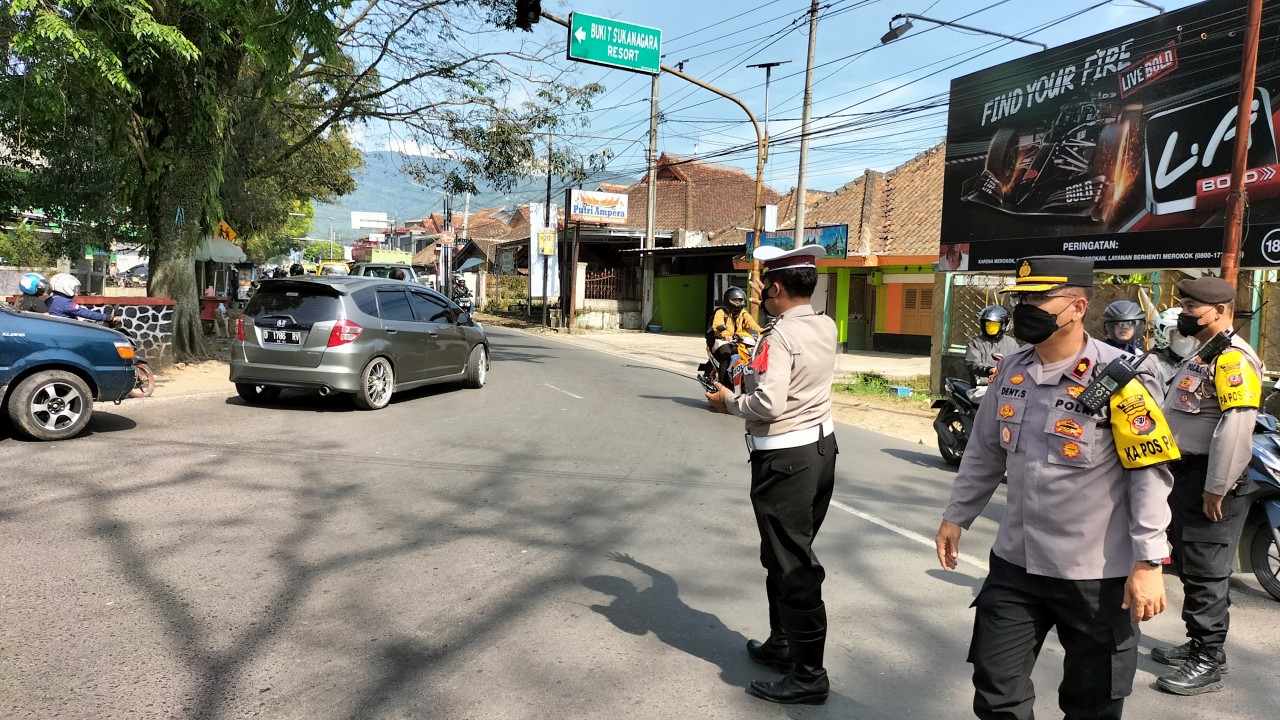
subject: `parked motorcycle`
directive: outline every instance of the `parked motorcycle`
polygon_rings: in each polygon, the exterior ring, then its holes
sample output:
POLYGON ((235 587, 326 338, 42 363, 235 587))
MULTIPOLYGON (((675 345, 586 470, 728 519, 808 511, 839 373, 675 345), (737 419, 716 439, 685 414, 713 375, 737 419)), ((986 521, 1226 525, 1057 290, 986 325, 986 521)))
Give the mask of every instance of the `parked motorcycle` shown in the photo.
POLYGON ((1252 456, 1245 474, 1251 503, 1241 542, 1242 549, 1247 548, 1247 557, 1251 570, 1264 589, 1276 599, 1280 601, 1280 428, 1275 417, 1260 412, 1252 441, 1252 456))
POLYGON ((944 461, 953 466, 959 466, 973 425, 973 421, 981 398, 974 393, 975 388, 971 382, 957 378, 946 378, 943 385, 944 397, 933 402, 932 408, 939 408, 939 412, 933 424, 937 436, 938 448, 944 461))

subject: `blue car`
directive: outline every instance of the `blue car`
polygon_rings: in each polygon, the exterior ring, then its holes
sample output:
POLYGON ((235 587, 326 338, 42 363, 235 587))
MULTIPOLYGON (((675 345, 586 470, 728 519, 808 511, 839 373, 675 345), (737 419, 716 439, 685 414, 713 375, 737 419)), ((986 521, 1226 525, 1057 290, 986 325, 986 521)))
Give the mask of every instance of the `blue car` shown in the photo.
POLYGON ((135 388, 134 347, 124 335, 101 326, 78 321, 22 312, 0 305, 0 400, 15 429, 29 438, 44 441, 65 439, 80 434, 92 416, 94 401, 122 401, 135 388))

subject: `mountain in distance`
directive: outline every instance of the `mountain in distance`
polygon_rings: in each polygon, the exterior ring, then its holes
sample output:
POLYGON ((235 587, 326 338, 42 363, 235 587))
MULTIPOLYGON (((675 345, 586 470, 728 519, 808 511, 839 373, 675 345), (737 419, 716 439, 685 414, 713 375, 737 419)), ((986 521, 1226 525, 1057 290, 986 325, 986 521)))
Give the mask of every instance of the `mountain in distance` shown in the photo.
MULTIPOLYGON (((368 229, 351 229, 351 212, 386 212, 389 218, 400 224, 444 211, 445 195, 442 190, 429 189, 402 170, 406 161, 417 161, 414 157, 391 151, 365 152, 365 166, 356 172, 356 186, 353 193, 337 198, 335 203, 315 202, 313 222, 309 237, 327 240, 331 225, 337 240, 350 242, 368 234, 368 229)), ((504 206, 510 209, 519 204, 542 201, 546 194, 546 177, 529 177, 520 181, 507 193, 500 192, 490 186, 480 185, 479 193, 471 195, 470 208, 472 212, 491 207, 504 206)), ((567 182, 554 177, 552 187, 553 202, 560 202, 567 182)), ((465 195, 452 196, 452 212, 460 216, 464 209, 465 195)))

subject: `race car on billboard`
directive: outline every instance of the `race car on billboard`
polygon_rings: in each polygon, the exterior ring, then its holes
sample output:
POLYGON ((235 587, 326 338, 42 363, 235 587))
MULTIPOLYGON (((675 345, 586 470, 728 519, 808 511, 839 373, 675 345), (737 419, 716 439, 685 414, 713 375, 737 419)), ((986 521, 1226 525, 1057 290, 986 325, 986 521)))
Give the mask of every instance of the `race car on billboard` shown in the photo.
POLYGON ((1051 124, 1021 131, 1006 127, 999 129, 991 139, 982 173, 965 181, 962 187, 962 200, 983 204, 1016 215, 1076 216, 1105 222, 1132 180, 1130 168, 1141 112, 1136 108, 1105 110, 1092 101, 1065 105, 1051 124))

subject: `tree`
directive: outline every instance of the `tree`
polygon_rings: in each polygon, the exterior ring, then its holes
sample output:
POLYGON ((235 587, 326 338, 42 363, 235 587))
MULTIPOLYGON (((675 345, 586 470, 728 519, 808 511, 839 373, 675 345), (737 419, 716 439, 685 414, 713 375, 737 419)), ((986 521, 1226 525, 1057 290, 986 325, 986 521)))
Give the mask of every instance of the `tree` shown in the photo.
POLYGON ((324 241, 318 241, 307 244, 302 253, 304 258, 313 263, 318 263, 325 260, 344 260, 344 255, 343 250, 335 243, 324 241))
MULTIPOLYGON (((182 359, 204 356, 192 255, 205 233, 240 199, 255 197, 254 182, 280 188, 287 169, 325 169, 320 159, 327 153, 346 154, 345 127, 372 120, 399 124, 421 145, 461 162, 465 171, 447 178, 457 188, 483 177, 499 187, 536 164, 538 137, 566 125, 565 111, 585 108, 600 86, 570 87, 542 67, 561 50, 514 38, 515 50, 485 49, 512 20, 513 0, 370 0, 354 6, 331 0, 298 5, 264 0, 176 0, 151 4, 138 0, 1 0, 0 43, 12 60, 0 86, 0 130, 6 140, 39 153, 56 148, 72 119, 104 140, 104 156, 114 156, 129 197, 115 204, 144 228, 151 255, 151 292, 176 300, 174 349, 182 359), (530 99, 511 107, 506 97, 523 95, 530 99)), ((589 164, 563 150, 558 157, 565 169, 576 170, 589 164)), ((335 193, 342 189, 328 178, 316 184, 335 193)))

